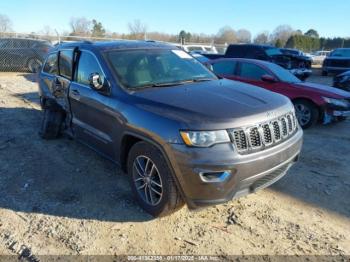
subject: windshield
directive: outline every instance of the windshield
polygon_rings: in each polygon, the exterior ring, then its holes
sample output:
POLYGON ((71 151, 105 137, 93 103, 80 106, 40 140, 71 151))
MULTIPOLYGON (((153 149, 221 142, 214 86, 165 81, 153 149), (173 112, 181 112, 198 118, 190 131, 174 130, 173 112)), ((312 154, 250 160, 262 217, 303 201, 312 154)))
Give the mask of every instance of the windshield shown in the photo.
POLYGON ((181 50, 155 49, 148 49, 144 50, 133 50, 113 51, 107 52, 107 57, 119 79, 124 87, 134 89, 148 87, 154 87, 176 85, 189 82, 216 80, 216 76, 194 58, 185 52, 181 50))
POLYGON ((286 54, 295 55, 299 55, 300 54, 298 50, 286 49, 282 49, 281 51, 286 54))
POLYGON ((276 64, 270 63, 269 62, 268 68, 281 80, 279 81, 290 83, 298 83, 303 82, 287 70, 276 64))
POLYGON ((283 55, 283 53, 279 50, 281 49, 275 48, 266 48, 265 51, 268 56, 279 55, 283 55))
POLYGON ((334 50, 331 54, 332 57, 350 57, 350 49, 338 49, 334 50))

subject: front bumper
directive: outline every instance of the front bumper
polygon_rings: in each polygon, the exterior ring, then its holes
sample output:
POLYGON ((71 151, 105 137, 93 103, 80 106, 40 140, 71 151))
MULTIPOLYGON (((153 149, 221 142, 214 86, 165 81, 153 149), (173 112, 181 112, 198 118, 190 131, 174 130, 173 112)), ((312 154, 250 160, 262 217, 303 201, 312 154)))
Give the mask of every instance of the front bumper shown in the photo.
POLYGON ((302 131, 300 128, 292 137, 280 144, 262 151, 245 155, 241 155, 237 153, 232 144, 222 144, 216 145, 210 148, 189 148, 184 145, 176 144, 171 144, 171 153, 173 157, 173 167, 188 206, 192 209, 204 206, 219 204, 250 193, 270 185, 285 175, 290 167, 296 162, 300 153, 302 145, 302 131), (210 182, 206 181, 202 178, 203 173, 216 174, 223 174, 222 179, 213 180, 210 182))

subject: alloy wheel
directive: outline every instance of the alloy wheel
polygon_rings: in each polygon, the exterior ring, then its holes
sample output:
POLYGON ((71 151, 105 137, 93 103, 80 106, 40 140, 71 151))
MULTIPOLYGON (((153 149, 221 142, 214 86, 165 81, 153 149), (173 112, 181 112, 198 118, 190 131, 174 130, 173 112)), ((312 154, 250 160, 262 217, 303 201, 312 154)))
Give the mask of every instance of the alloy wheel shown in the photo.
POLYGON ((295 104, 296 116, 298 120, 300 125, 303 126, 307 125, 310 122, 311 118, 311 110, 306 106, 302 104, 295 104))
POLYGON ((158 205, 162 199, 163 193, 163 186, 160 174, 157 167, 153 161, 148 157, 142 155, 135 158, 133 165, 133 180, 135 184, 136 189, 141 198, 149 205, 154 206, 158 205))

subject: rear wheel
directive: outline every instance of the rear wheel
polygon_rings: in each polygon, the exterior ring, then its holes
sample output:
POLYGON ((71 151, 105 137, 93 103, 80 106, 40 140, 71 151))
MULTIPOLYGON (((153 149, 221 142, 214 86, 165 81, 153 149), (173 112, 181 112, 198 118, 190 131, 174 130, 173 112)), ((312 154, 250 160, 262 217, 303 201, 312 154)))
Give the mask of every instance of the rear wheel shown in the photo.
POLYGON ((54 110, 49 108, 45 108, 44 111, 41 128, 39 132, 39 135, 44 139, 53 139, 57 138, 60 134, 64 116, 62 112, 58 110, 54 110))
POLYGON ((303 129, 307 129, 316 124, 319 118, 319 111, 317 107, 312 103, 308 101, 304 100, 297 100, 299 101, 294 101, 294 105, 296 113, 296 116, 300 125, 303 129))
POLYGON ((174 212, 183 206, 184 202, 181 197, 180 193, 177 188, 170 169, 161 152, 153 146, 145 142, 138 142, 130 150, 128 158, 128 172, 130 180, 131 188, 137 200, 142 208, 153 216, 156 217, 165 216, 174 212))

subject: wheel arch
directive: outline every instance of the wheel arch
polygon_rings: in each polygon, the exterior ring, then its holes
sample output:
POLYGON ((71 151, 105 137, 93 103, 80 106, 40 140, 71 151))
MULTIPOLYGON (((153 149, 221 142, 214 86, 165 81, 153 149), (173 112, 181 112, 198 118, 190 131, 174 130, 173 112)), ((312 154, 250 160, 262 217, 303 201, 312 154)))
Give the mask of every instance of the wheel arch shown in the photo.
POLYGON ((190 204, 184 192, 180 182, 178 178, 175 173, 174 167, 170 160, 168 155, 160 144, 150 137, 139 134, 132 132, 126 132, 122 138, 121 140, 120 149, 120 158, 119 156, 120 165, 121 169, 126 173, 127 173, 127 165, 128 155, 132 146, 139 142, 146 142, 157 148, 164 158, 166 162, 169 167, 171 174, 182 197, 184 201, 188 204, 190 204))
POLYGON ((324 114, 324 111, 321 106, 320 106, 311 99, 310 98, 302 97, 297 97, 292 99, 291 100, 293 104, 294 104, 299 101, 305 101, 312 104, 316 108, 317 108, 319 114, 318 121, 322 119, 324 114))

